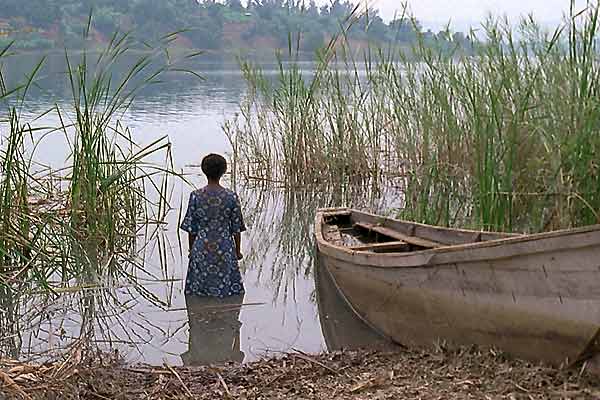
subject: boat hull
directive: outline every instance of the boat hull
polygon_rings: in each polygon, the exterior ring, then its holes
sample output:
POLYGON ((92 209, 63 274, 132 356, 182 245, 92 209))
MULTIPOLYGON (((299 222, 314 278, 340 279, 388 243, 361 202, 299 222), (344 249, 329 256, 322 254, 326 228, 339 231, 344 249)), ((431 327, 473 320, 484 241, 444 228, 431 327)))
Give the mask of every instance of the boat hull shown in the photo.
POLYGON ((322 215, 317 220, 317 240, 321 261, 330 273, 343 296, 360 317, 384 335, 401 344, 409 346, 429 346, 440 341, 460 345, 475 344, 499 348, 518 357, 559 365, 596 357, 600 350, 600 227, 565 232, 496 240, 476 244, 452 246, 414 253, 377 255, 351 251, 328 243, 320 234, 324 221, 322 215))
POLYGON ((315 276, 316 296, 320 324, 324 340, 328 351, 351 350, 366 348, 375 348, 387 350, 397 349, 396 345, 387 338, 377 333, 361 320, 349 306, 345 300, 340 294, 328 270, 316 259, 314 272, 315 276))

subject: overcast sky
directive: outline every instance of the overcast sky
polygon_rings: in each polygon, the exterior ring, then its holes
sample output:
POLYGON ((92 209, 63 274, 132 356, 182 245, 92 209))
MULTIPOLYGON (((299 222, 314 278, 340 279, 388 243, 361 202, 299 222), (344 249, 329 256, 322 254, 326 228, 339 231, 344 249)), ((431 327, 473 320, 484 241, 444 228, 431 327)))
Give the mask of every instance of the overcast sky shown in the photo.
MULTIPOLYGON (((415 17, 422 22, 425 28, 437 29, 451 21, 454 29, 463 30, 468 26, 480 22, 491 12, 497 15, 506 15, 512 19, 518 20, 519 16, 533 13, 538 21, 544 24, 556 24, 560 22, 563 15, 569 10, 570 0, 408 0, 407 2, 412 10, 415 17)), ((369 0, 375 8, 379 8, 384 19, 389 20, 405 1, 399 0, 369 0)), ((581 9, 587 4, 587 0, 576 0, 576 6, 581 9)), ((328 0, 317 0, 321 5, 331 2, 328 0)), ((360 0, 363 4, 366 0, 360 0)))

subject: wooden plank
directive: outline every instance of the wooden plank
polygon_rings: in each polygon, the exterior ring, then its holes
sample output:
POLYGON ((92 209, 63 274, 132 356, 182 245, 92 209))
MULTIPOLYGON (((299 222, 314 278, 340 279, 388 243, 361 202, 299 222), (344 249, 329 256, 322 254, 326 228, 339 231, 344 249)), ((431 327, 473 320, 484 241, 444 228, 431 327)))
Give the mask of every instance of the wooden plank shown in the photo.
POLYGON ((337 243, 341 242, 342 238, 340 230, 338 226, 336 225, 326 225, 326 227, 323 233, 325 238, 328 242, 337 243))
POLYGON ((326 218, 337 217, 344 217, 351 216, 352 214, 351 210, 345 209, 322 209, 324 210, 320 210, 326 218))
POLYGON ((369 245, 351 247, 350 249, 356 251, 394 251, 392 250, 401 251, 410 251, 410 246, 407 242, 403 241, 395 241, 393 242, 389 242, 369 244, 369 245))
POLYGON ((379 226, 384 226, 406 235, 422 238, 432 241, 441 243, 447 246, 472 243, 476 238, 481 233, 481 242, 486 241, 521 236, 513 234, 488 232, 448 228, 421 224, 409 221, 404 221, 387 218, 376 215, 353 210, 352 215, 353 222, 359 222, 373 224, 379 226))
POLYGON ((428 248, 433 248, 442 247, 445 245, 438 242, 428 240, 418 237, 406 235, 389 228, 384 227, 371 224, 357 222, 355 225, 360 228, 364 229, 395 239, 399 241, 403 241, 407 243, 421 247, 428 248))

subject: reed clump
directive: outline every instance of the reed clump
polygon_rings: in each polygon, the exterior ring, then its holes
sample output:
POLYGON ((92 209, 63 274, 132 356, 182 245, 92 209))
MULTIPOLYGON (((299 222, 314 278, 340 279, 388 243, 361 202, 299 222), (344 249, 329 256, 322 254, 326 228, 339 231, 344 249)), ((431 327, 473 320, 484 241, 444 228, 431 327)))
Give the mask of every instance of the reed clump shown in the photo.
POLYGON ((342 33, 336 45, 323 50, 314 71, 305 74, 297 63, 281 67, 276 79, 265 79, 258 68, 242 64, 250 91, 238 117, 224 126, 233 144, 238 175, 283 181, 291 185, 326 181, 343 183, 352 180, 367 182, 391 176, 402 176, 406 202, 400 216, 425 223, 465 226, 488 230, 515 231, 539 231, 600 223, 600 124, 597 33, 599 8, 593 7, 580 12, 573 10, 563 25, 552 32, 543 31, 530 17, 515 28, 507 21, 491 19, 484 24, 484 40, 472 35, 468 51, 458 48, 452 54, 432 48, 422 39, 408 52, 397 49, 370 49, 358 58, 344 44, 342 33))
POLYGON ((363 85, 364 73, 358 69, 358 64, 347 47, 345 34, 360 17, 356 9, 345 21, 343 31, 329 42, 328 46, 316 54, 318 60, 314 70, 304 70, 304 63, 298 61, 293 54, 293 42, 288 46, 292 62, 284 62, 279 54, 276 75, 266 75, 256 66, 248 62, 241 62, 241 68, 248 85, 248 93, 241 105, 239 115, 233 120, 225 122, 224 129, 232 144, 235 162, 241 174, 248 178, 281 182, 294 187, 310 184, 326 183, 340 179, 348 183, 356 183, 368 181, 378 176, 381 138, 377 130, 377 116, 363 114, 367 110, 380 113, 383 108, 369 94, 371 89, 369 85, 363 85))
MULTIPOLYGON (((172 169, 171 146, 167 136, 142 144, 138 143, 121 120, 142 89, 160 83, 165 73, 186 72, 185 65, 200 53, 181 56, 176 60, 170 57, 168 45, 176 39, 176 34, 166 35, 158 46, 143 53, 133 52, 136 42, 131 34, 116 33, 102 52, 72 54, 65 50, 67 70, 60 76, 71 93, 70 101, 25 120, 23 112, 29 88, 36 84, 37 76, 44 63, 44 58, 22 83, 9 87, 0 70, 0 98, 7 109, 1 125, 0 170, 0 305, 0 353, 9 352, 16 358, 20 344, 17 321, 27 325, 28 319, 45 322, 31 311, 37 309, 32 303, 36 297, 42 302, 79 291, 82 311, 81 335, 88 337, 99 322, 92 312, 100 304, 119 305, 116 289, 126 285, 157 304, 161 302, 137 281, 140 274, 150 275, 145 271, 144 249, 157 240, 169 209, 169 178, 178 174, 172 169), (53 171, 39 162, 45 137, 60 135, 68 154, 64 167, 53 171), (41 126, 43 120, 60 121, 54 126, 41 126), (113 72, 122 70, 123 63, 129 67, 125 73, 113 72)), ((0 53, 0 62, 10 55, 10 46, 0 53)), ((91 18, 84 36, 90 34, 91 18)))

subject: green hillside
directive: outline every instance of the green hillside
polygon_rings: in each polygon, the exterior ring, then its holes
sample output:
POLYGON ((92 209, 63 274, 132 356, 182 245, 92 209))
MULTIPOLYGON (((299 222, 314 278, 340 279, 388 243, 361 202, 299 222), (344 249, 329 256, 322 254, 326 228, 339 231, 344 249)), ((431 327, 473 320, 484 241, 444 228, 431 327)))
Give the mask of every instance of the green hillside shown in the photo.
MULTIPOLYGON (((151 42, 164 34, 185 29, 177 44, 184 47, 214 50, 223 50, 267 48, 287 48, 291 36, 294 43, 300 34, 300 51, 313 51, 325 44, 334 34, 338 33, 345 18, 355 10, 355 5, 348 1, 335 0, 327 6, 317 7, 314 1, 304 2, 300 0, 249 0, 249 4, 238 0, 227 0, 222 3, 211 0, 29 0, 25 5, 19 0, 4 0, 0 20, 0 41, 5 44, 15 40, 16 47, 24 49, 83 48, 82 33, 86 26, 89 13, 93 9, 93 27, 90 40, 99 44, 109 39, 116 30, 133 32, 142 40, 151 42)), ((365 14, 363 9, 363 15, 353 23, 347 37, 358 45, 374 42, 380 44, 392 42, 409 43, 414 41, 420 28, 418 24, 404 17, 386 24, 374 9, 365 14)), ((424 32, 425 40, 448 43, 453 40, 464 40, 461 34, 447 40, 445 35, 424 32)))

